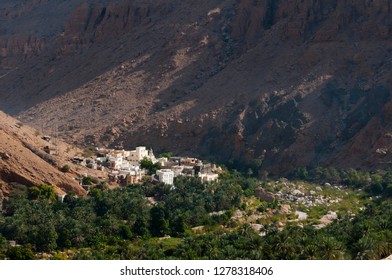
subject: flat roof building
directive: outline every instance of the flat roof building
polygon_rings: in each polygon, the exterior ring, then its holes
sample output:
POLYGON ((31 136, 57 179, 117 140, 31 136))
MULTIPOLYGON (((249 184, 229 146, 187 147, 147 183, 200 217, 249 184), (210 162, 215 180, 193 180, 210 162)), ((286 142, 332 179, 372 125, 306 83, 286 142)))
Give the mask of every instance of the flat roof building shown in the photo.
POLYGON ((173 185, 174 183, 174 172, 172 170, 168 169, 162 169, 160 170, 159 170, 155 173, 158 175, 159 181, 169 185, 173 185))

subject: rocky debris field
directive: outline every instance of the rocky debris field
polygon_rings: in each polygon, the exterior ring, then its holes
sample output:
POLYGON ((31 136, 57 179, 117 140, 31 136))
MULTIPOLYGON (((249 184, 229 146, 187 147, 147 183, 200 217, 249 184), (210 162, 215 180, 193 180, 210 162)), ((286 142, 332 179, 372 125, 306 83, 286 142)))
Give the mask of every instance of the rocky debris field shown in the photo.
MULTIPOLYGON (((346 186, 326 184, 320 185, 302 182, 291 182, 285 179, 280 179, 282 180, 266 182, 263 187, 259 187, 255 192, 255 197, 246 201, 246 209, 243 210, 239 209, 233 212, 232 220, 238 223, 249 223, 254 230, 258 232, 261 236, 265 235, 265 230, 269 227, 276 227, 282 230, 288 223, 300 226, 310 225, 317 229, 321 229, 347 215, 354 217, 361 211, 365 210, 366 201, 372 198, 367 198, 361 190, 354 190, 346 186)), ((214 214, 223 214, 223 212, 214 214)))

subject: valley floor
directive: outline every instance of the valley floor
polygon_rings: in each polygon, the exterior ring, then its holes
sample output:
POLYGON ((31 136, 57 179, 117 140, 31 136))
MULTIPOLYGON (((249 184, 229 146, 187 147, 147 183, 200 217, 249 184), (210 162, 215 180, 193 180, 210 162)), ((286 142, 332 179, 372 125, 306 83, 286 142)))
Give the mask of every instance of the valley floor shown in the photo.
POLYGON ((260 181, 254 178, 248 178, 236 172, 223 172, 217 182, 205 182, 193 177, 177 177, 174 189, 170 185, 145 183, 109 190, 102 183, 92 187, 87 198, 68 196, 61 202, 52 199, 49 189, 34 190, 21 187, 5 200, 0 218, 0 256, 4 259, 382 259, 392 254, 392 203, 386 192, 375 196, 368 188, 326 183, 322 184, 286 179, 260 181))

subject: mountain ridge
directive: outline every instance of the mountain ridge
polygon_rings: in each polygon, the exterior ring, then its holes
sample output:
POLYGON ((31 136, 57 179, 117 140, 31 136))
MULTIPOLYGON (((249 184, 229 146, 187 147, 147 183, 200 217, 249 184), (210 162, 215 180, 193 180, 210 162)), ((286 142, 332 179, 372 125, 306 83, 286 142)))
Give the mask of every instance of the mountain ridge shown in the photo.
POLYGON ((219 161, 234 162, 276 175, 283 174, 303 166, 329 166, 367 169, 388 168, 391 157, 390 120, 392 43, 389 39, 392 25, 390 18, 391 8, 388 1, 338 1, 334 0, 282 1, 201 1, 196 4, 191 1, 113 1, 94 3, 74 0, 76 9, 69 9, 67 20, 60 25, 63 31, 36 53, 28 47, 26 57, 23 61, 6 57, 1 60, 2 71, 13 69, 0 79, 1 93, 0 107, 37 128, 43 122, 58 126, 61 137, 75 144, 120 146, 129 147, 140 144, 150 145, 155 149, 207 156, 219 161), (4 61, 14 61, 14 65, 4 65, 4 61))

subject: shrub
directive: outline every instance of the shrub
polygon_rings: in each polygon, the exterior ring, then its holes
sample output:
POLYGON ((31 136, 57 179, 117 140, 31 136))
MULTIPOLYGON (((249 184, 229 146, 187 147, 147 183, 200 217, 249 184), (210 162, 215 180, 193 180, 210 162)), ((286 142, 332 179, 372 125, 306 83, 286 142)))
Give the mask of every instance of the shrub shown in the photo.
POLYGON ((41 198, 48 199, 53 201, 57 198, 56 197, 53 186, 49 186, 45 184, 41 184, 41 185, 28 188, 28 198, 32 200, 40 199, 41 198))
POLYGON ((70 166, 69 165, 65 165, 59 170, 64 173, 68 173, 70 170, 70 166))
POLYGON ((28 247, 12 247, 8 249, 5 254, 11 260, 34 260, 35 258, 34 254, 30 248, 28 247))

